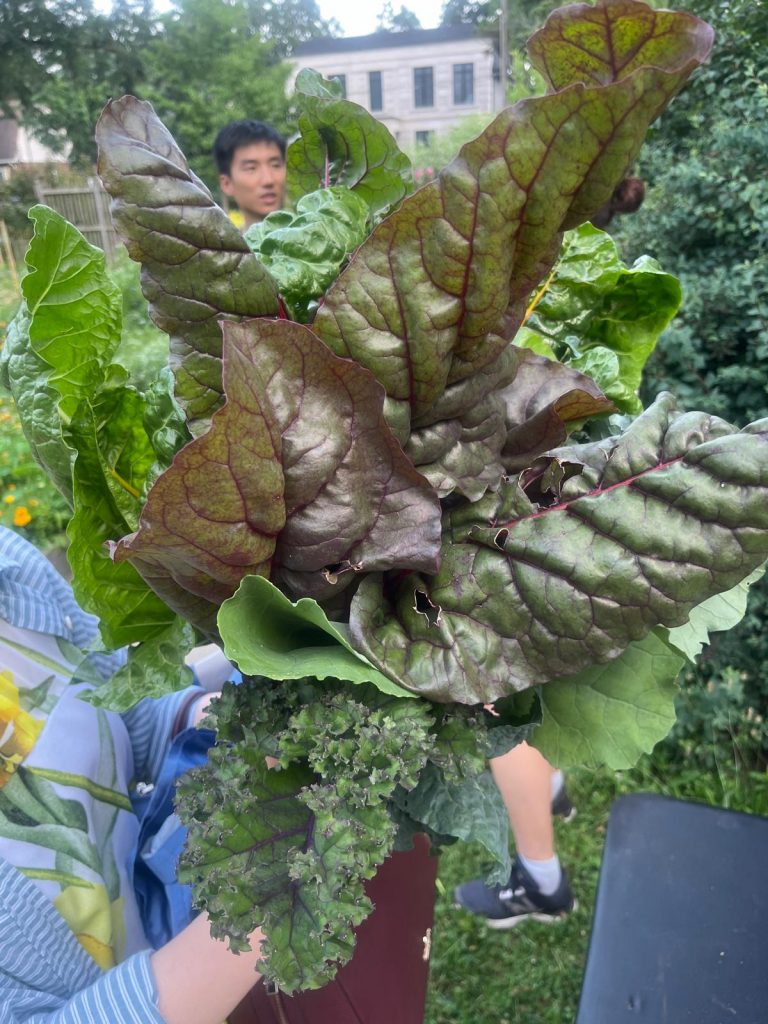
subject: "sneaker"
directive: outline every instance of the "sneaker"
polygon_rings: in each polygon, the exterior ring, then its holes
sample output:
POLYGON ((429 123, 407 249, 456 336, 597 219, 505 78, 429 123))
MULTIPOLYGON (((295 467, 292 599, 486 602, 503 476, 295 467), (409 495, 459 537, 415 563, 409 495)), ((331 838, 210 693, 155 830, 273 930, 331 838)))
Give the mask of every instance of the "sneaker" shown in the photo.
POLYGON ((577 811, 568 794, 564 783, 552 799, 551 808, 552 815, 561 817, 565 823, 572 821, 575 818, 577 811))
POLYGON ((551 896, 542 894, 529 874, 516 859, 507 885, 490 887, 481 880, 470 881, 457 887, 454 894, 457 906, 480 916, 484 916, 489 927, 496 929, 509 929, 526 919, 549 923, 557 922, 576 907, 565 870, 558 888, 551 896))

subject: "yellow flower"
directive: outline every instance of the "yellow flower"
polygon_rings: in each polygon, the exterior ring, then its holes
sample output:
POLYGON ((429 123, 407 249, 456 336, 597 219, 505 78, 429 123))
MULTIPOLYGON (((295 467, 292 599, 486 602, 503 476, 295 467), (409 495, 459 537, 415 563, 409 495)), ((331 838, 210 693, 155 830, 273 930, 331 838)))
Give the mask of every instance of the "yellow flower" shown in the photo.
POLYGON ((7 494, 3 499, 4 503, 9 504, 13 503, 15 501, 15 497, 11 494, 7 494))
POLYGON ((8 781, 18 765, 24 760, 33 747, 44 725, 44 721, 35 719, 27 712, 21 709, 18 688, 15 686, 11 672, 3 669, 0 673, 0 789, 8 781))
POLYGON ((21 505, 16 507, 13 519, 14 525, 18 527, 25 527, 32 519, 32 517, 28 510, 25 506, 21 505))

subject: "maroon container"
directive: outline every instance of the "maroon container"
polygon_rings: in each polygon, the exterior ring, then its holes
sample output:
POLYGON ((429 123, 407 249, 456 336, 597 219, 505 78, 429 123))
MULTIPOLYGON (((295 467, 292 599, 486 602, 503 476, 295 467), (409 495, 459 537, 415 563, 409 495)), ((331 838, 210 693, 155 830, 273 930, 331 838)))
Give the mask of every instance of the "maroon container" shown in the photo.
POLYGON ((260 982, 228 1017, 229 1024, 422 1024, 426 997, 438 858, 430 855, 428 842, 424 836, 417 836, 413 850, 406 853, 395 853, 386 861, 365 888, 376 909, 356 931, 357 941, 354 957, 326 987, 289 997, 282 993, 270 994, 260 982))

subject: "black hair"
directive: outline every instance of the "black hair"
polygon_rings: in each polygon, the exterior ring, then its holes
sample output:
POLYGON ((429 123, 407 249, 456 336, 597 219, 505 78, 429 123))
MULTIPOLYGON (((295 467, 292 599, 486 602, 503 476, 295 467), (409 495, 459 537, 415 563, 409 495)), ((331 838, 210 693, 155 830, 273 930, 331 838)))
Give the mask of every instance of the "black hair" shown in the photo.
POLYGON ((223 127, 217 134, 213 147, 213 154, 220 174, 230 175, 232 161, 236 149, 254 143, 273 143, 280 149, 281 155, 285 160, 286 148, 286 140, 275 128, 266 123, 251 119, 244 119, 231 122, 223 127))

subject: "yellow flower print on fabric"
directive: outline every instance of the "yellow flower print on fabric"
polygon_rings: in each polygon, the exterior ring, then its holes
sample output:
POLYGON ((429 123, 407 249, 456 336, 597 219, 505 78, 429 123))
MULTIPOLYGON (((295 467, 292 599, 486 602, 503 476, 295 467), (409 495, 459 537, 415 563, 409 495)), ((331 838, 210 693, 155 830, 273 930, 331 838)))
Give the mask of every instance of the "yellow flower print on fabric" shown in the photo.
POLYGON ((14 684, 12 672, 0 669, 0 789, 4 786, 13 774, 17 766, 23 762, 34 746, 43 728, 44 722, 34 718, 21 708, 19 690, 14 684))
POLYGON ((111 903, 106 888, 102 883, 89 886, 67 886, 55 900, 54 904, 71 929, 82 946, 103 970, 108 970, 120 960, 124 941, 124 898, 120 897, 111 903))

